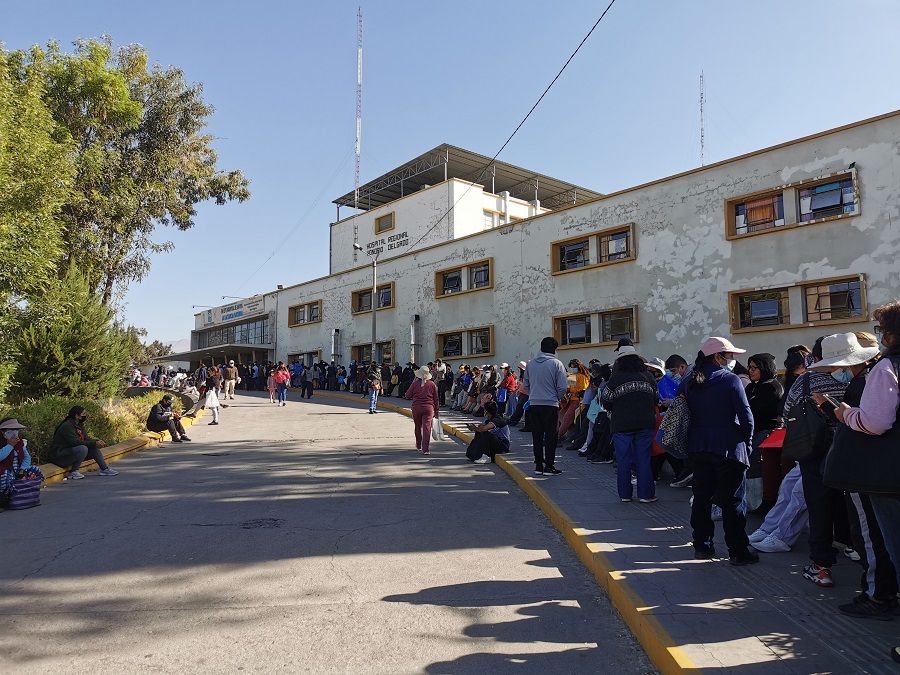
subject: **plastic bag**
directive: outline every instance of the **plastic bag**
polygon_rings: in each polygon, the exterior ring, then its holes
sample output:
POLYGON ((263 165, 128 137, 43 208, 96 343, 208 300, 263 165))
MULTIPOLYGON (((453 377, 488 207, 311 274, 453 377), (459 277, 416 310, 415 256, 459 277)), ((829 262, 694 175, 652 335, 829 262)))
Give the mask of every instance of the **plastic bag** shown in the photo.
POLYGON ((432 420, 432 440, 437 441, 442 441, 446 439, 442 426, 441 420, 435 416, 432 420))

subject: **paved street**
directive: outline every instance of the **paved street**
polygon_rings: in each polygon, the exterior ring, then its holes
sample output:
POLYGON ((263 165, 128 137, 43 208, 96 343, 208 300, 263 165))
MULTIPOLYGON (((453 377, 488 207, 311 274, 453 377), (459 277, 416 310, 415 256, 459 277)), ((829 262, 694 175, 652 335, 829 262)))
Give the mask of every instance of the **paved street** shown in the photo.
POLYGON ((446 673, 457 672, 648 673, 652 666, 596 584, 547 521, 501 470, 467 463, 457 442, 435 444, 430 459, 415 453, 410 419, 387 411, 373 417, 354 404, 321 398, 300 402, 293 393, 287 408, 278 408, 261 396, 239 396, 217 427, 207 426, 208 416, 190 431, 194 443, 138 453, 116 464, 120 476, 57 484, 44 490, 41 508, 0 514, 0 673, 260 672, 446 673))

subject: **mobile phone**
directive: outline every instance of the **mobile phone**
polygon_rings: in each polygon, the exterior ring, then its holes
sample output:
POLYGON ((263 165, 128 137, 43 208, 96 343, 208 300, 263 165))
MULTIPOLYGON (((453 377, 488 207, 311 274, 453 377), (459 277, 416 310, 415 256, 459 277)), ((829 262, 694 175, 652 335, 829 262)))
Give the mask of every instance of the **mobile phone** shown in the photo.
POLYGON ((829 396, 823 394, 825 401, 821 404, 820 409, 827 414, 832 414, 839 406, 838 402, 829 396))

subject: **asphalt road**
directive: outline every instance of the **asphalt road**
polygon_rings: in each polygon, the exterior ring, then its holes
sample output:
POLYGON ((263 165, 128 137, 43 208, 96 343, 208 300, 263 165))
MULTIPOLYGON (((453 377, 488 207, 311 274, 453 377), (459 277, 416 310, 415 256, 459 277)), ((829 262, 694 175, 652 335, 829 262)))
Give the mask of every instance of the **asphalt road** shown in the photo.
POLYGON ((299 402, 295 399, 282 409, 261 396, 239 395, 217 426, 207 426, 209 415, 189 432, 194 442, 137 453, 115 464, 121 475, 57 484, 44 490, 40 508, 0 514, 0 673, 6 673, 473 673, 649 673, 654 668, 600 589, 542 515, 500 469, 470 465, 457 441, 434 444, 430 459, 415 452, 410 419, 392 412, 368 415, 363 407, 321 398, 299 402))

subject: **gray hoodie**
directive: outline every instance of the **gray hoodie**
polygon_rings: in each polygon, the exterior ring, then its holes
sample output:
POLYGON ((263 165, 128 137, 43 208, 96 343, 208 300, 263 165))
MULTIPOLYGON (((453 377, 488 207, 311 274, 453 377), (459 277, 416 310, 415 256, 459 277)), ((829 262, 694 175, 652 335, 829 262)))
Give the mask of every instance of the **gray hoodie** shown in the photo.
POLYGON ((568 387, 566 370, 561 361, 552 354, 542 352, 529 361, 526 368, 523 382, 524 390, 529 396, 530 405, 538 405, 558 407, 561 399, 566 395, 568 387))

